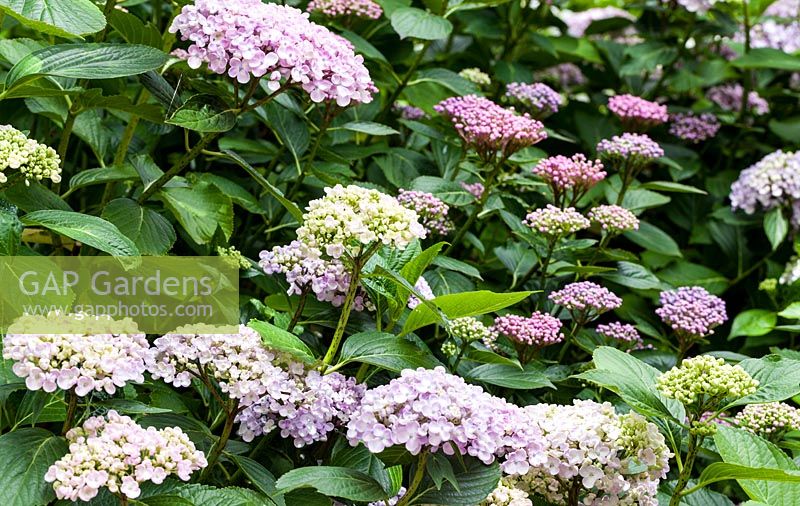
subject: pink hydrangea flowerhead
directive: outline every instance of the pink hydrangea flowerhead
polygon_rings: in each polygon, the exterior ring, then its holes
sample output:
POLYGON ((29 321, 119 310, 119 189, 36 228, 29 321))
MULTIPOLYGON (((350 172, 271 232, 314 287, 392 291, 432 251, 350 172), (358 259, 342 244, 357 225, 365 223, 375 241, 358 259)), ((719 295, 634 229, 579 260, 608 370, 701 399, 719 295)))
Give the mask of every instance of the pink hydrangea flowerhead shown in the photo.
POLYGON ((586 83, 586 78, 579 67, 573 63, 562 63, 542 70, 534 73, 534 78, 558 84, 557 85, 562 89, 580 86, 586 83))
POLYGON ((548 236, 557 237, 570 235, 580 230, 586 229, 590 226, 590 222, 576 210, 572 207, 561 209, 549 204, 544 208, 540 208, 535 210, 527 215, 523 223, 538 232, 548 236))
POLYGON ((573 205, 592 187, 605 178, 606 173, 600 160, 588 160, 585 155, 579 153, 569 157, 558 155, 543 159, 533 168, 533 173, 548 183, 553 193, 556 204, 568 204, 573 205))
POLYGON ((678 333, 687 336, 699 338, 713 334, 714 328, 724 323, 727 319, 725 302, 718 297, 711 294, 704 288, 697 286, 681 287, 676 290, 665 291, 660 294, 661 307, 656 309, 656 313, 661 319, 678 333))
POLYGON ((748 431, 774 441, 780 440, 788 431, 800 430, 800 410, 793 406, 782 402, 773 402, 762 404, 749 404, 735 416, 735 421, 738 426, 748 431))
POLYGON ((393 110, 399 114, 402 119, 413 121, 424 119, 428 117, 427 113, 423 110, 415 106, 398 103, 396 102, 393 106, 393 110))
POLYGON ((500 457, 504 472, 526 472, 532 465, 541 465, 546 457, 541 452, 543 446, 538 428, 527 419, 522 409, 488 393, 478 386, 468 384, 460 377, 447 373, 442 366, 431 370, 421 369, 407 369, 402 371, 400 377, 367 391, 361 403, 348 424, 347 437, 352 446, 362 443, 375 454, 393 446, 403 445, 412 455, 425 451, 474 456, 488 465, 500 457))
POLYGON ((619 118, 625 127, 637 130, 644 130, 666 122, 669 118, 666 106, 629 94, 624 94, 611 97, 608 102, 608 107, 611 112, 619 118))
POLYGON ((691 143, 696 144, 712 138, 716 135, 720 128, 720 123, 714 114, 708 113, 699 114, 685 113, 671 115, 669 133, 681 139, 691 143))
POLYGON ((426 192, 400 189, 396 200, 403 206, 416 212, 419 217, 421 223, 428 233, 432 234, 447 235, 453 228, 453 222, 448 218, 449 206, 432 194, 426 192))
POLYGON ((648 163, 651 161, 664 156, 664 152, 658 143, 645 134, 629 133, 623 133, 622 135, 614 136, 610 139, 604 139, 599 142, 596 149, 600 157, 615 162, 633 164, 639 165, 648 163))
MULTIPOLYGON (((742 85, 737 83, 716 86, 709 89, 706 93, 706 97, 713 102, 723 110, 737 113, 741 110, 744 91, 742 85)), ((748 92, 748 107, 753 114, 760 116, 769 113, 770 109, 768 102, 764 99, 755 91, 748 92)))
POLYGON ((270 90, 276 91, 283 85, 297 85, 307 92, 313 102, 333 101, 341 107, 372 101, 372 94, 377 91, 364 64, 363 57, 354 53, 352 44, 342 37, 308 20, 308 15, 295 8, 273 3, 264 3, 259 0, 196 0, 193 4, 185 5, 170 27, 170 33, 179 33, 182 40, 192 43, 182 54, 190 67, 196 69, 206 62, 213 73, 226 74, 242 83, 247 83, 253 78, 264 78, 270 90))
POLYGON ((639 229, 639 220, 632 212, 625 208, 617 205, 600 205, 591 209, 587 214, 588 218, 593 222, 599 224, 603 232, 610 234, 617 234, 628 231, 639 229))
POLYGON ((548 297, 550 301, 567 309, 575 320, 584 322, 603 313, 619 308, 622 304, 622 299, 606 288, 589 281, 582 281, 568 284, 560 290, 550 293, 548 297))
POLYGON ((643 340, 637 329, 632 325, 619 322, 612 322, 607 324, 601 324, 596 327, 596 332, 603 337, 617 341, 623 344, 623 348, 630 351, 635 350, 652 349, 653 345, 645 345, 643 340))
POLYGON ((476 200, 480 200, 482 197, 485 189, 483 184, 481 182, 467 183, 462 181, 460 184, 462 188, 472 195, 476 200))
POLYGON ((178 426, 159 429, 152 427, 145 429, 128 417, 120 415, 111 409, 105 417, 99 416, 88 418, 81 427, 71 429, 66 435, 70 452, 50 466, 44 477, 45 481, 52 483, 58 499, 87 502, 93 499, 101 488, 106 487, 111 493, 133 499, 140 496, 140 483, 150 481, 156 484, 163 483, 168 476, 175 475, 183 481, 188 481, 192 473, 208 465, 202 452, 197 450, 186 434, 178 426))
MULTIPOLYGON (((759 22, 754 24, 750 28, 750 47, 755 48, 773 48, 791 54, 800 50, 800 3, 796 0, 778 0, 770 5, 764 12, 759 22)), ((734 35, 733 40, 741 43, 745 42, 744 29, 734 35)))
POLYGON ((317 12, 327 17, 335 18, 340 17, 349 17, 371 19, 378 19, 382 15, 383 11, 380 5, 371 0, 311 0, 306 8, 307 12, 317 12))
MULTIPOLYGON (((335 307, 341 306, 344 302, 351 278, 351 273, 340 259, 332 258, 326 258, 318 249, 310 247, 298 241, 292 241, 289 245, 273 247, 271 251, 261 251, 259 265, 268 275, 277 274, 284 274, 289 287, 287 294, 292 295, 301 295, 307 293, 313 293, 318 301, 329 302, 335 307)), ((354 302, 354 309, 358 311, 374 308, 367 295, 366 291, 360 287, 354 302)))
POLYGON ((753 165, 742 171, 736 181, 732 184, 730 196, 732 210, 740 209, 749 214, 755 213, 759 208, 766 211, 783 206, 792 206, 794 210, 793 224, 797 226, 800 222, 800 214, 797 204, 800 200, 800 151, 794 152, 785 152, 778 150, 768 155, 753 165))
POLYGON ((507 85, 505 96, 510 99, 523 105, 525 109, 535 118, 541 120, 557 112, 563 103, 563 98, 560 94, 544 83, 528 83, 512 82, 507 85))
POLYGON ((532 118, 527 114, 517 114, 513 108, 504 108, 486 98, 473 95, 460 97, 451 97, 434 106, 434 110, 448 118, 458 134, 467 146, 474 149, 483 160, 493 160, 498 154, 503 157, 507 157, 522 149, 544 140, 547 136, 542 123, 532 118))
POLYGON ((564 335, 561 331, 562 324, 560 320, 548 314, 536 311, 529 318, 512 314, 497 317, 491 329, 492 334, 503 335, 512 341, 526 346, 541 347, 552 345, 563 341, 564 335))
POLYGON ((78 396, 85 396, 94 391, 103 391, 111 395, 130 382, 140 383, 144 382, 145 362, 149 354, 149 344, 144 334, 139 332, 135 323, 130 320, 114 321, 100 319, 89 324, 70 315, 59 316, 52 314, 47 316, 32 316, 24 317, 13 324, 3 340, 3 358, 14 362, 12 369, 17 376, 24 378, 27 389, 50 392, 73 389, 78 396), (63 334, 42 334, 28 329, 41 328, 43 318, 47 320, 47 324, 63 327, 63 334))

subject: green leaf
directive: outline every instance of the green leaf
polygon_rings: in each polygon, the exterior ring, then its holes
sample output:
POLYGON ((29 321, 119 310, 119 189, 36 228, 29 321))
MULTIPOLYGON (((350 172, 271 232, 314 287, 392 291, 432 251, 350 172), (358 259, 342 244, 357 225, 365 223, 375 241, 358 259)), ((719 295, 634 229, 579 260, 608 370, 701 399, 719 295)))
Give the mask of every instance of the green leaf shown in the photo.
POLYGON ((745 69, 766 69, 764 68, 792 71, 800 71, 800 58, 788 54, 780 50, 769 48, 754 48, 747 53, 737 58, 730 62, 733 66, 745 69))
POLYGON ((624 261, 617 262, 617 272, 613 273, 600 274, 600 276, 611 281, 630 288, 645 290, 650 289, 660 289, 662 285, 659 279, 645 267, 635 263, 624 261))
POLYGON ((130 44, 140 44, 156 48, 161 49, 163 45, 161 34, 157 27, 150 23, 145 24, 144 22, 134 15, 117 9, 112 9, 108 17, 109 24, 130 44))
POLYGON ((5 189, 3 193, 6 200, 27 212, 51 209, 56 209, 66 211, 71 211, 70 207, 63 199, 41 184, 37 182, 31 182, 29 186, 20 181, 5 189))
POLYGON ((212 240, 218 228, 222 230, 226 238, 230 238, 233 230, 233 209, 231 199, 220 191, 217 187, 207 181, 198 181, 191 188, 179 187, 161 189, 159 193, 167 207, 194 241, 199 244, 207 244, 212 240))
POLYGON ((454 181, 449 181, 439 177, 427 176, 421 176, 414 179, 411 185, 411 189, 431 193, 446 203, 455 206, 461 206, 473 203, 476 199, 470 194, 458 183, 454 181))
POLYGON ((797 139, 800 138, 800 116, 796 116, 782 121, 777 119, 770 120, 768 125, 771 131, 776 135, 780 137, 785 141, 792 143, 797 139))
POLYGON ((170 222, 154 210, 143 207, 133 200, 126 198, 118 198, 108 203, 102 213, 102 217, 115 225, 126 236, 132 240, 142 255, 163 255, 167 253, 175 242, 177 237, 174 228, 170 222))
POLYGON ((481 94, 480 89, 473 83, 465 79, 457 73, 445 68, 432 68, 422 70, 417 73, 409 84, 409 86, 425 82, 432 82, 440 85, 459 95, 477 94, 481 94))
POLYGON ((106 21, 100 9, 91 0, 0 0, 0 11, 11 16, 22 24, 43 33, 66 38, 91 34, 98 32, 106 26, 106 21))
POLYGON ((115 398, 97 402, 97 405, 102 406, 107 409, 112 409, 124 414, 158 414, 171 412, 172 410, 160 408, 150 406, 142 402, 127 399, 115 398))
POLYGON ((132 165, 127 164, 123 164, 125 165, 83 170, 74 175, 69 181, 70 192, 85 187, 98 184, 104 184, 110 182, 131 180, 135 180, 139 178, 138 174, 132 165))
POLYGON ((0 209, 0 256, 15 256, 19 252, 21 236, 24 226, 19 219, 17 215, 17 207, 4 205, 0 209))
POLYGON ((452 466, 454 470, 454 477, 458 485, 457 489, 448 480, 443 483, 441 489, 436 489, 435 485, 430 478, 423 482, 422 490, 428 490, 417 500, 416 504, 450 506, 474 506, 486 498, 496 487, 502 474, 497 462, 487 466, 475 458, 464 458, 465 466, 456 461, 452 466))
POLYGON ((595 369, 584 372, 574 377, 585 380, 608 389, 620 396, 633 409, 647 416, 662 417, 669 417, 683 422, 685 415, 683 407, 679 402, 662 396, 656 389, 656 379, 661 374, 658 370, 625 352, 610 347, 602 346, 594 350, 593 357, 595 369))
POLYGON ((44 505, 55 499, 52 484, 45 482, 43 478, 48 468, 68 451, 68 446, 64 439, 40 428, 22 428, 0 436, 0 501, 6 506, 35 506, 44 505))
POLYGON ((278 506, 285 506, 285 501, 282 496, 276 496, 275 493, 277 489, 275 476, 262 465, 256 461, 247 457, 238 455, 226 455, 236 463, 253 486, 260 492, 269 497, 272 503, 278 506))
POLYGON ((777 323, 777 314, 772 311, 761 309, 751 309, 738 314, 733 321, 730 334, 728 340, 742 336, 762 336, 772 331, 777 323))
POLYGON ((340 126, 340 128, 351 131, 377 136, 383 136, 400 134, 398 131, 386 125, 379 123, 368 121, 351 121, 340 126))
POLYGON ((251 320, 247 325, 260 334, 266 346, 276 350, 288 353, 296 357, 306 363, 311 364, 316 362, 316 358, 310 348, 301 340, 293 334, 269 323, 257 320, 251 320))
POLYGON ((653 181, 651 182, 647 182, 638 186, 641 188, 659 191, 679 193, 686 193, 703 195, 707 195, 707 192, 701 189, 692 186, 668 181, 653 181))
POLYGON ((759 381, 759 385, 755 393, 732 402, 729 406, 735 406, 782 401, 800 394, 800 361, 773 354, 756 359, 752 358, 744 360, 738 364, 754 378, 759 381))
POLYGON ((294 469, 281 476, 277 482, 278 489, 284 493, 300 488, 312 488, 325 495, 363 502, 378 501, 387 498, 387 494, 376 480, 361 471, 343 467, 325 466, 311 466, 294 469))
POLYGON ((232 129, 236 123, 236 115, 214 95, 194 95, 175 111, 166 123, 202 133, 217 132, 225 132, 232 129))
POLYGON ((127 237, 113 224, 101 218, 70 211, 52 210, 41 210, 27 214, 22 219, 23 224, 31 226, 41 226, 114 256, 138 256, 140 253, 135 244, 127 237))
POLYGON ((774 251, 780 246, 788 234, 789 228, 789 224, 784 215, 782 208, 776 208, 766 214, 763 225, 766 234, 774 251))
MULTIPOLYGON (((496 293, 483 290, 481 291, 467 292, 444 295, 435 298, 430 301, 435 305, 450 319, 468 316, 475 316, 490 313, 513 305, 527 298, 532 292, 522 292, 496 293)), ((420 304, 409 314, 402 331, 403 335, 422 327, 439 321, 439 316, 432 311, 427 305, 420 304)))
POLYGON ((534 364, 527 364, 523 370, 512 365, 491 363, 478 366, 470 370, 465 374, 465 378, 471 381, 490 384, 506 388, 528 390, 543 388, 555 388, 555 387, 541 369, 534 364))
POLYGON ((785 309, 778 313, 779 316, 790 319, 800 319, 800 302, 794 302, 789 304, 785 309))
POLYGON ((436 40, 443 39, 449 36, 453 28, 452 23, 446 19, 421 9, 410 7, 402 7, 395 10, 390 17, 391 24, 396 33, 403 39, 408 37, 412 37, 424 40, 436 40))
POLYGON ((355 334, 349 337, 343 345, 340 358, 336 368, 340 367, 352 362, 361 362, 384 368, 391 371, 398 372, 408 368, 415 369, 420 367, 431 369, 442 364, 426 351, 422 350, 412 342, 404 338, 386 333, 374 331, 368 331, 355 334))
POLYGON ((158 68, 166 62, 167 56, 162 51, 147 46, 131 44, 87 43, 85 44, 63 44, 46 47, 30 54, 18 62, 6 75, 4 94, 26 82, 45 76, 50 76, 81 79, 110 79, 140 74, 158 68))
POLYGON ((276 101, 272 101, 263 108, 265 114, 267 126, 273 130, 280 141, 290 152, 293 156, 298 174, 301 170, 300 161, 300 156, 308 149, 310 142, 310 138, 309 129, 301 118, 297 114, 282 106, 276 101))
POLYGON ((674 257, 682 257, 680 249, 678 245, 672 237, 659 228, 641 220, 638 230, 626 232, 624 236, 633 242, 650 251, 664 255, 674 257))
POLYGON ((795 471, 770 468, 758 468, 722 462, 715 462, 705 468, 697 481, 696 487, 703 487, 720 481, 733 480, 758 480, 800 483, 800 470, 795 471))

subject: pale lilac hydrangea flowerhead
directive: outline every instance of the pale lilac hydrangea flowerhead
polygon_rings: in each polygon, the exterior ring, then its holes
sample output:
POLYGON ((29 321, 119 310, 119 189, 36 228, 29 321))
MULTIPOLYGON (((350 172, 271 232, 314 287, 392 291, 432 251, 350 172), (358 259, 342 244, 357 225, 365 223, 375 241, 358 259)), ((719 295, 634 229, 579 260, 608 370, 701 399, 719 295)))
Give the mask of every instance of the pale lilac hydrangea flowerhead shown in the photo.
POLYGON ((748 431, 776 442, 780 440, 788 431, 800 430, 800 410, 788 404, 781 402, 773 402, 764 404, 749 404, 735 416, 735 421, 738 426, 748 431))
MULTIPOLYGON (((307 246, 299 241, 293 241, 288 245, 275 247, 269 251, 261 251, 259 265, 268 275, 279 273, 284 275, 289 286, 287 293, 291 295, 302 295, 306 293, 313 293, 318 301, 329 302, 335 307, 341 306, 344 302, 351 278, 351 273, 341 260, 324 258, 322 253, 318 249, 307 246)), ((353 304, 355 310, 360 311, 374 307, 370 301, 365 290, 360 286, 353 304)))
POLYGON ((572 316, 574 321, 584 324, 589 321, 606 312, 619 308, 622 304, 622 299, 606 288, 589 281, 582 281, 568 284, 560 290, 551 292, 548 297, 550 301, 565 308, 572 316))
POLYGON ((400 189, 396 200, 403 206, 416 212, 422 225, 429 234, 447 235, 452 230, 454 226, 451 220, 448 218, 449 206, 432 194, 426 192, 400 189))
POLYGON ((549 204, 544 208, 540 208, 535 210, 527 215, 523 223, 538 232, 555 238, 570 235, 578 231, 588 228, 591 224, 588 220, 572 207, 561 209, 549 204))
POLYGON ((31 180, 40 181, 44 179, 49 179, 55 183, 61 182, 61 159, 54 149, 33 139, 29 139, 24 133, 9 125, 0 125, 0 183, 5 183, 15 170, 24 177, 25 183, 29 184, 31 180))
POLYGON ((442 366, 431 370, 419 368, 402 370, 400 377, 366 392, 360 406, 352 416, 348 425, 347 438, 352 446, 362 443, 374 454, 394 446, 403 445, 413 456, 423 451, 470 455, 488 465, 500 457, 503 471, 525 473, 532 465, 541 465, 544 460, 539 429, 527 419, 522 409, 501 398, 492 396, 477 386, 468 384, 460 377, 447 373, 442 366))
POLYGON ((483 184, 481 182, 467 183, 462 181, 460 184, 462 188, 472 195, 476 200, 480 200, 482 197, 485 189, 483 184))
POLYGON ((303 217, 303 225, 297 229, 297 239, 310 247, 317 248, 333 258, 338 258, 346 254, 354 258, 362 254, 367 247, 380 244, 402 249, 416 239, 424 238, 426 234, 425 228, 419 223, 417 213, 403 206, 395 198, 375 190, 352 185, 347 186, 338 185, 325 189, 325 197, 310 201, 303 217))
POLYGON ((569 88, 585 84, 587 80, 578 66, 573 63, 562 63, 542 70, 534 73, 534 78, 558 84, 561 89, 569 88))
POLYGON ((582 11, 576 12, 566 11, 562 12, 561 17, 564 22, 567 26, 567 34, 572 37, 581 37, 593 22, 607 19, 618 18, 626 19, 631 21, 635 20, 634 16, 622 9, 612 6, 592 8, 582 11))
POLYGON ((507 85, 505 96, 510 99, 520 103, 534 118, 541 120, 557 112, 563 103, 563 99, 560 94, 544 83, 528 83, 512 82, 507 85))
POLYGON ((669 118, 666 106, 635 96, 628 94, 612 96, 608 102, 608 107, 611 112, 618 117, 626 128, 638 130, 644 130, 666 122, 669 118))
POLYGON ((513 486, 513 480, 503 477, 495 488, 478 506, 534 506, 532 501, 528 498, 528 493, 513 486))
POLYGON ((800 225, 800 209, 797 205, 800 201, 800 151, 794 152, 785 152, 778 150, 766 156, 756 163, 741 172, 737 180, 732 184, 730 197, 732 210, 740 209, 749 214, 753 214, 760 208, 766 211, 783 206, 792 206, 794 213, 792 221, 795 226, 800 225))
POLYGON ((402 119, 413 121, 424 119, 428 117, 427 113, 423 110, 417 107, 407 104, 403 104, 396 102, 393 106, 393 110, 399 114, 402 119))
MULTIPOLYGON (((742 85, 737 83, 716 86, 709 89, 706 93, 707 98, 725 111, 734 112, 738 113, 742 106, 742 99, 744 92, 742 85)), ((748 92, 748 107, 754 115, 760 116, 769 113, 770 109, 768 102, 764 99, 755 91, 748 92)))
POLYGON ((14 362, 12 369, 17 376, 24 378, 27 389, 50 392, 73 389, 78 396, 85 396, 94 391, 112 394, 130 382, 140 383, 144 382, 145 362, 149 355, 149 344, 145 336, 131 320, 105 322, 101 320, 90 326, 70 316, 51 321, 54 315, 25 317, 12 326, 3 340, 3 358, 14 362), (45 334, 26 330, 35 328, 46 318, 49 324, 62 326, 64 334, 45 334))
POLYGON ((591 209, 587 214, 588 218, 593 222, 598 223, 604 233, 615 235, 624 232, 639 229, 639 219, 629 210, 617 205, 600 205, 591 209))
POLYGON ((708 113, 699 114, 685 113, 671 115, 669 133, 681 139, 691 143, 696 144, 714 137, 720 129, 720 125, 719 121, 714 114, 708 113))
POLYGON ((597 325, 596 332, 603 337, 617 341, 623 344, 625 349, 632 350, 638 350, 645 349, 653 346, 649 345, 645 345, 643 340, 637 329, 632 325, 619 322, 612 322, 610 323, 597 325))
POLYGON ((193 472, 206 467, 207 463, 203 453, 197 450, 186 434, 178 426, 159 429, 152 427, 145 429, 128 417, 120 415, 111 409, 105 417, 98 416, 87 419, 81 427, 71 429, 66 435, 69 445, 69 452, 50 467, 44 477, 45 481, 52 483, 58 499, 88 502, 96 496, 101 488, 106 487, 111 493, 134 499, 140 496, 140 483, 150 481, 160 485, 171 474, 187 482, 193 472))
POLYGON ((370 19, 374 20, 380 18, 383 12, 382 6, 371 0, 311 0, 306 8, 307 12, 317 12, 327 17, 335 18, 340 17, 349 17, 370 19))
POLYGON ((460 97, 451 97, 434 106, 434 110, 448 118, 458 134, 467 146, 475 150, 482 159, 490 161, 499 155, 505 159, 518 151, 544 140, 547 136, 542 123, 530 117, 527 113, 522 115, 516 113, 513 108, 504 108, 486 98, 473 95, 460 97))
MULTIPOLYGON (((791 54, 800 50, 800 3, 796 0, 778 0, 770 5, 764 12, 759 22, 750 27, 750 45, 754 48, 773 48, 791 54)), ((739 42, 745 42, 744 29, 734 35, 733 40, 739 42)))
POLYGON ((354 53, 352 44, 342 37, 308 20, 308 15, 295 8, 273 3, 264 3, 259 0, 196 0, 194 4, 185 5, 170 27, 170 33, 180 33, 182 40, 192 42, 188 49, 179 53, 195 69, 206 63, 212 72, 226 74, 242 83, 247 83, 253 78, 266 78, 268 88, 274 92, 284 85, 297 85, 307 92, 313 102, 334 101, 342 107, 355 103, 367 103, 372 101, 372 94, 377 91, 364 64, 363 57, 354 53))
POLYGON ((528 472, 509 476, 505 481, 508 485, 533 495, 539 495, 551 504, 566 504, 574 486, 578 486, 577 495, 580 504, 595 506, 611 505, 646 506, 658 506, 657 493, 660 480, 666 478, 671 454, 657 426, 635 412, 617 414, 610 403, 601 404, 588 400, 575 400, 573 405, 536 404, 524 408, 530 420, 541 428, 547 441, 545 465, 531 467, 528 472))
MULTIPOLYGON (((678 4, 688 11, 693 13, 704 14, 710 10, 712 6, 716 3, 716 0, 678 0, 678 4)), ((663 3, 667 3, 667 0, 662 0, 663 3)))
MULTIPOLYGON (((432 289, 424 276, 420 276, 415 283, 414 287, 425 300, 431 300, 435 298, 435 294, 433 293, 432 289)), ((409 298, 407 303, 407 307, 413 310, 422 302, 419 298, 412 294, 409 298)))
POLYGON ((644 134, 628 133, 624 133, 619 136, 614 136, 610 139, 604 139, 599 142, 596 149, 598 153, 601 157, 615 162, 619 162, 631 164, 643 164, 664 156, 664 151, 659 145, 648 136, 644 134))
POLYGON ((714 328, 724 323, 727 319, 725 302, 720 298, 711 294, 704 288, 697 286, 681 287, 676 290, 663 291, 660 295, 661 307, 656 309, 656 314, 679 335, 684 337, 701 338, 713 334, 714 328))
POLYGON ((598 160, 588 160, 585 155, 579 153, 569 157, 558 155, 543 159, 533 168, 533 173, 548 183, 553 194, 555 204, 561 207, 568 205, 573 205, 595 185, 606 177, 606 173, 602 163, 598 160))

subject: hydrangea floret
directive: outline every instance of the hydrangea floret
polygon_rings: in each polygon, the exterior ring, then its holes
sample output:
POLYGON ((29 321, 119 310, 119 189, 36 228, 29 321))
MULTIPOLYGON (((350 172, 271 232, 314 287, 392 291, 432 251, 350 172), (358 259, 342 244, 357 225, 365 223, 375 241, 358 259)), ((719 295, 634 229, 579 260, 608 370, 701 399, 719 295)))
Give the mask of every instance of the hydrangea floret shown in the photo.
POLYGON ((569 207, 562 209, 549 204, 544 208, 539 208, 528 214, 524 220, 524 224, 538 232, 552 238, 556 238, 569 235, 589 227, 591 223, 573 207, 569 207))
POLYGON ((791 208, 793 212, 792 223, 796 228, 800 223, 800 151, 788 152, 779 150, 767 155, 756 163, 741 172, 738 178, 732 185, 730 194, 731 206, 733 210, 742 210, 749 215, 760 209, 767 211, 782 207, 791 208))
POLYGON ((540 160, 533 169, 533 173, 546 182, 549 186, 553 195, 553 201, 559 207, 574 206, 589 190, 606 177, 603 165, 599 160, 588 160, 585 155, 579 153, 569 157, 558 155, 540 160))
POLYGON ((381 17, 383 10, 380 5, 371 0, 311 0, 306 7, 307 12, 317 12, 327 17, 335 18, 340 17, 345 17, 362 18, 375 20, 381 17))
POLYGON ((692 144, 696 144, 715 137, 721 126, 719 121, 714 114, 710 113, 695 114, 689 113, 682 113, 671 115, 669 133, 692 144))
POLYGON ((655 311, 662 321, 672 328, 679 341, 679 350, 681 357, 695 343, 714 333, 714 328, 722 324, 727 320, 726 305, 722 299, 709 293, 704 287, 692 286, 665 291, 660 294, 661 307, 655 311))
POLYGON ((593 222, 599 224, 604 234, 612 236, 625 232, 639 229, 639 219, 632 212, 625 208, 617 205, 599 205, 589 210, 587 217, 593 222))
POLYGON ((507 85, 505 96, 509 99, 522 105, 526 111, 530 113, 533 118, 540 120, 544 119, 557 112, 563 103, 563 97, 549 86, 543 83, 528 83, 512 82, 507 85))
POLYGON ((625 128, 629 130, 643 131, 666 122, 669 118, 666 106, 629 94, 624 94, 611 97, 608 102, 608 107, 611 112, 619 118, 625 128))
POLYGON ((536 311, 528 317, 512 314, 500 316, 496 318, 490 330, 491 334, 483 341, 493 349, 496 337, 505 336, 513 345, 517 352, 517 356, 521 363, 527 363, 537 355, 543 347, 560 343, 565 339, 565 335, 561 332, 562 322, 557 318, 548 314, 536 311))
POLYGON ((462 69, 459 73, 459 76, 468 81, 476 85, 481 88, 485 88, 491 86, 491 77, 486 73, 476 67, 462 69))
POLYGON ((800 430, 800 411, 795 407, 783 402, 772 402, 763 404, 752 404, 745 406, 743 410, 736 414, 735 423, 740 427, 774 442, 780 441, 787 432, 791 431, 800 430))
POLYGON ((568 284, 560 290, 551 292, 548 297, 550 301, 565 308, 571 316, 574 322, 581 326, 596 318, 603 313, 616 309, 622 305, 622 299, 606 288, 589 281, 582 281, 568 284))
POLYGON ((657 379, 657 389, 666 397, 677 400, 687 406, 691 405, 701 412, 714 409, 726 399, 734 400, 753 394, 760 383, 750 376, 741 366, 726 364, 723 359, 705 355, 695 357, 683 360, 679 365, 660 375, 657 379))
POLYGON ((26 184, 30 184, 30 180, 39 181, 49 179, 55 183, 61 182, 61 160, 55 150, 46 145, 29 138, 22 132, 9 125, 0 125, 0 183, 6 183, 10 177, 17 173, 24 177, 26 184))
POLYGON ((400 189, 396 200, 403 206, 416 212, 422 225, 428 234, 432 234, 447 235, 454 227, 452 221, 448 218, 449 206, 433 194, 421 191, 408 190, 400 189))
MULTIPOLYGON (((731 84, 724 84, 710 88, 706 93, 707 98, 718 106, 724 111, 737 113, 741 110, 743 98, 744 90, 740 83, 735 83, 731 84)), ((770 109, 768 102, 755 91, 748 92, 747 107, 754 115, 759 116, 769 113, 770 109)))

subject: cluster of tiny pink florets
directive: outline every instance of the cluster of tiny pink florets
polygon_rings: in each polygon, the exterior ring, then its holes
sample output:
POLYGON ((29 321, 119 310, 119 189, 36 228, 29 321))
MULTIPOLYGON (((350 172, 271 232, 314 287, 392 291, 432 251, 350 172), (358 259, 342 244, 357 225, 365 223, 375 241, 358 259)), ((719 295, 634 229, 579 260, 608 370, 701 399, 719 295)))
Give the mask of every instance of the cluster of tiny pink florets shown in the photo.
POLYGON ((720 123, 714 114, 708 113, 698 114, 683 113, 672 115, 669 133, 679 138, 695 144, 712 138, 716 135, 720 128, 720 123))
POLYGON ((606 173, 600 160, 588 160, 585 155, 579 153, 569 157, 558 155, 540 160, 533 169, 533 173, 540 177, 551 187, 556 203, 562 202, 562 196, 566 196, 568 192, 573 192, 569 202, 573 204, 591 188, 606 177, 606 173))
POLYGON ((580 319, 584 320, 617 308, 622 305, 622 299, 606 288, 589 281, 582 281, 568 284, 560 290, 550 293, 549 300, 565 308, 577 318, 577 315, 581 315, 580 319))
POLYGON ((669 118, 666 106, 653 102, 628 94, 610 97, 608 104, 609 110, 619 118, 625 126, 637 129, 646 129, 666 122, 669 118))
MULTIPOLYGON (((738 83, 732 84, 724 84, 710 88, 706 93, 706 97, 711 101, 718 105, 723 110, 737 113, 741 110, 744 92, 742 85, 738 83)), ((770 108, 768 102, 755 91, 750 91, 747 96, 747 108, 754 114, 760 116, 769 113, 770 108)))
POLYGON ((616 234, 627 231, 639 229, 639 219, 629 210, 617 205, 601 205, 590 209, 587 215, 590 220, 599 224, 603 231, 612 234, 616 234))
POLYGON ((440 199, 430 193, 418 191, 400 189, 396 200, 403 206, 416 212, 422 225, 428 233, 435 233, 441 235, 445 235, 453 229, 453 222, 448 218, 449 206, 440 199))
POLYGON ((614 136, 610 139, 604 139, 599 142, 596 149, 600 156, 616 162, 639 163, 645 163, 664 156, 664 151, 659 145, 648 136, 644 134, 628 133, 624 133, 619 136, 614 136))
POLYGON ((533 229, 543 234, 555 237, 565 236, 590 227, 590 222, 573 207, 569 207, 562 209, 549 204, 544 208, 540 208, 535 210, 527 215, 523 223, 533 229))
POLYGON ((564 335, 561 331, 562 324, 560 320, 550 315, 536 311, 527 317, 512 314, 501 316, 496 318, 493 325, 490 329, 491 333, 497 335, 502 335, 514 342, 527 346, 541 347, 556 344, 564 340, 564 335))
POLYGON ((724 301, 718 297, 711 294, 704 288, 697 286, 681 287, 676 290, 665 291, 660 294, 661 307, 656 310, 656 314, 667 324, 677 332, 690 336, 703 337, 712 334, 714 328, 724 323, 727 319, 726 306, 724 301))
POLYGON ((311 0, 305 9, 309 12, 318 12, 327 17, 353 17, 369 19, 378 19, 382 15, 383 11, 380 5, 371 0, 311 0))
POLYGON ((544 83, 524 83, 515 82, 507 84, 505 97, 516 101, 523 105, 531 114, 535 119, 543 119, 557 112, 564 101, 560 94, 544 83))

